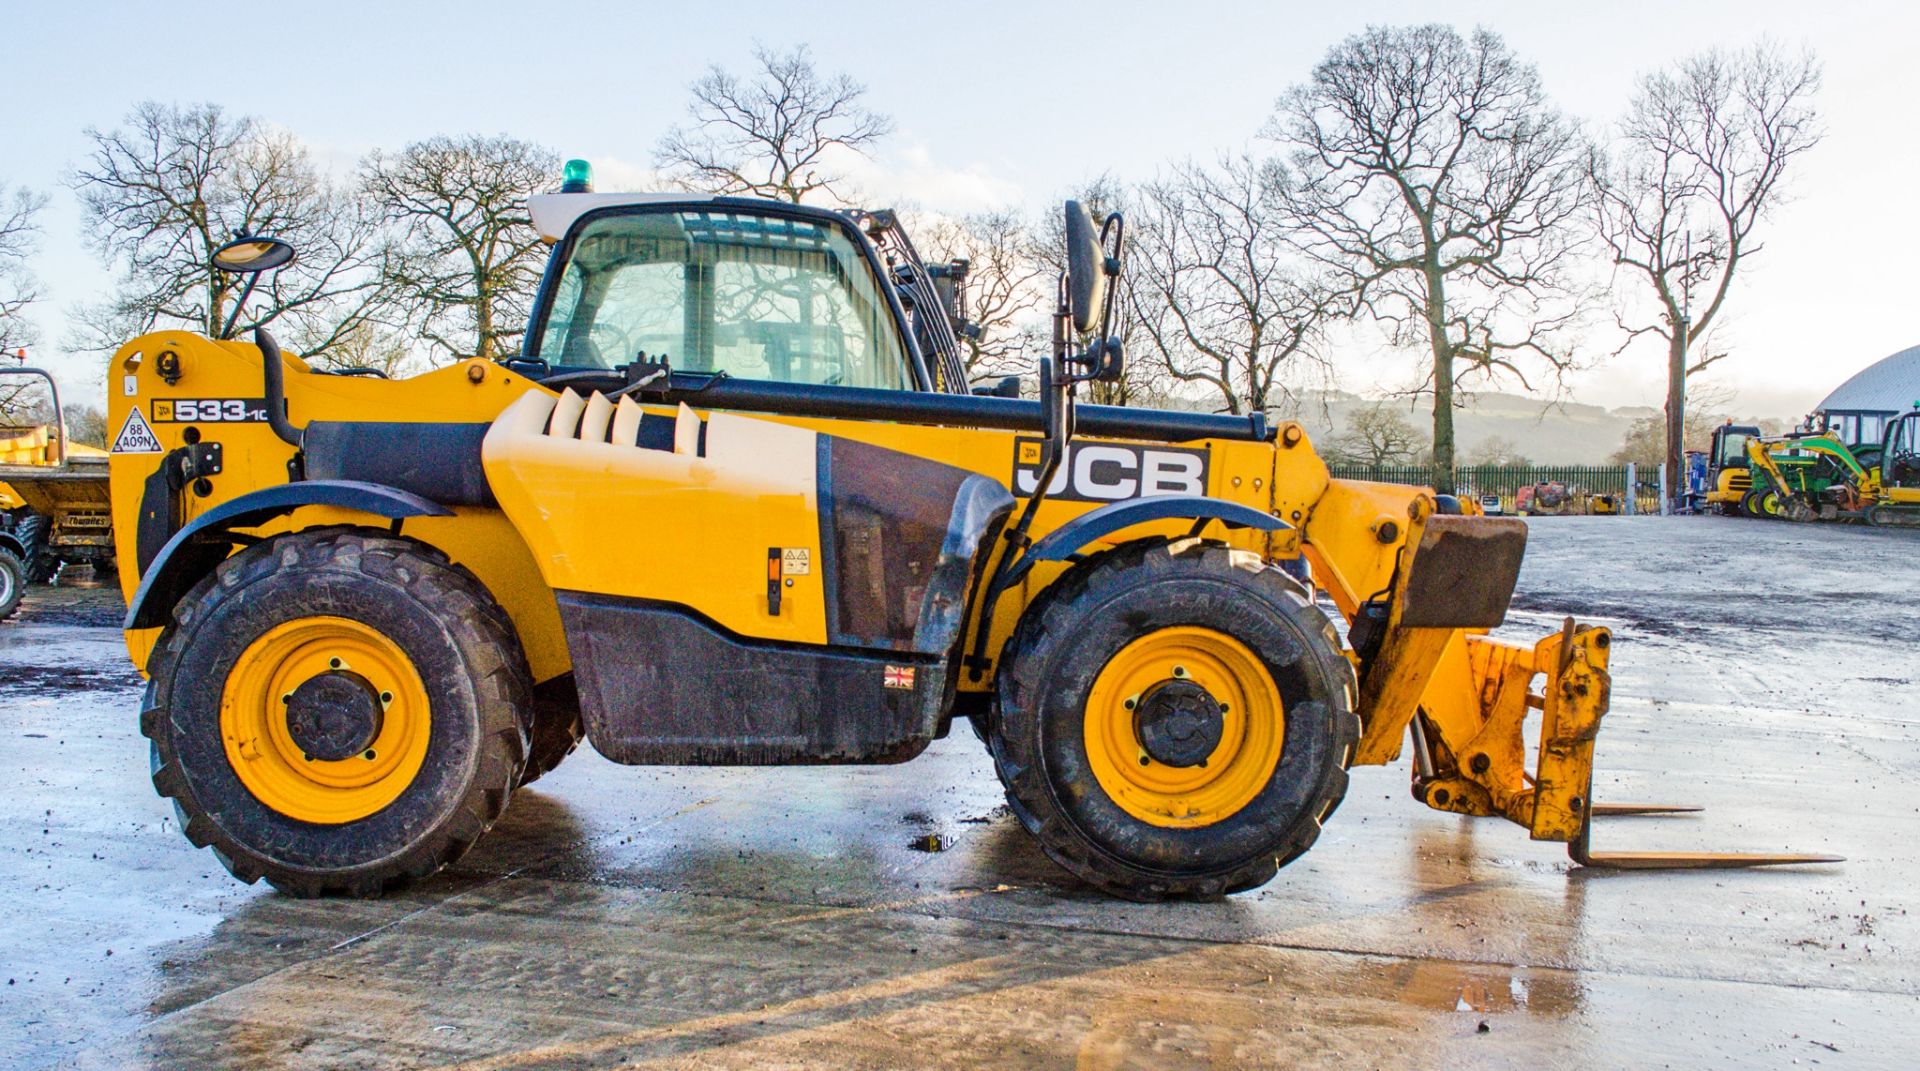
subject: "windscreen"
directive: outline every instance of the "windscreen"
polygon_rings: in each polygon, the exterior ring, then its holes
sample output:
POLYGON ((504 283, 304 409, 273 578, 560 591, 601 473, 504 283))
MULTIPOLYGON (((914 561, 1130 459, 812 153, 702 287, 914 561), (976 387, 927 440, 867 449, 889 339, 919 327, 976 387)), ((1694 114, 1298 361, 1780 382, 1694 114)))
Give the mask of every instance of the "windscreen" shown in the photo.
POLYGON ((637 360, 669 361, 676 370, 725 373, 735 377, 805 384, 905 389, 908 385, 906 356, 882 291, 859 247, 838 227, 815 221, 729 212, 681 211, 608 215, 588 221, 576 238, 558 284, 537 353, 552 365, 611 368, 637 360))
POLYGON ((1722 435, 1720 456, 1717 461, 1722 467, 1743 464, 1745 460, 1745 448, 1750 435, 1740 432, 1727 432, 1722 435))

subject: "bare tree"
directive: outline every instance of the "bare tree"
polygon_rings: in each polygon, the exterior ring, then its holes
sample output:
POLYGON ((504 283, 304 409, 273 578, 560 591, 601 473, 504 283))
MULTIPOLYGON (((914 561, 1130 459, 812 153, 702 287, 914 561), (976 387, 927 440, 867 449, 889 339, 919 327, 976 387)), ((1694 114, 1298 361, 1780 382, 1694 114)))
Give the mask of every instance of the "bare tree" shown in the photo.
POLYGON ((1034 232, 1019 212, 999 210, 952 217, 932 217, 915 235, 925 244, 927 256, 936 264, 958 258, 968 260, 966 287, 969 319, 979 330, 961 339, 969 378, 977 382, 992 378, 1031 373, 1036 346, 1044 340, 1034 327, 1043 327, 1050 308, 1053 275, 1036 246, 1034 232))
POLYGON ((511 352, 524 331, 528 310, 545 261, 543 245, 528 216, 526 197, 553 186, 559 171, 559 157, 543 147, 507 136, 440 137, 416 143, 391 156, 376 151, 362 163, 361 186, 397 233, 386 251, 385 281, 412 326, 440 353, 493 359, 511 352))
POLYGON ((1175 381, 1204 384, 1218 395, 1223 410, 1235 414, 1266 409, 1289 392, 1283 372, 1306 362, 1328 369, 1314 342, 1339 297, 1323 280, 1305 270, 1287 243, 1271 165, 1242 156, 1224 159, 1215 170, 1188 163, 1141 189, 1137 236, 1132 246, 1130 295, 1141 345, 1135 356, 1148 358, 1175 381))
POLYGON ((108 447, 108 434, 106 413, 100 407, 86 403, 74 403, 63 407, 63 414, 66 419, 66 434, 72 442, 102 448, 108 447))
POLYGON ((1455 388, 1472 377, 1514 376, 1528 390, 1527 366, 1543 366, 1557 377, 1573 360, 1563 335, 1580 314, 1567 274, 1581 233, 1574 225, 1583 209, 1582 139, 1577 127, 1551 107, 1534 67, 1518 59, 1499 36, 1482 29, 1465 38, 1448 26, 1368 29, 1336 46, 1305 82, 1282 97, 1265 133, 1290 150, 1291 173, 1279 189, 1296 221, 1299 245, 1346 283, 1364 316, 1388 328, 1395 343, 1420 347, 1429 354, 1422 393, 1431 393, 1434 483, 1445 492, 1453 485, 1455 388))
POLYGON ((79 196, 91 248, 122 270, 117 292, 108 302, 80 310, 76 347, 109 351, 136 334, 175 323, 213 336, 223 327, 244 280, 211 268, 211 252, 239 234, 270 234, 290 241, 300 252, 295 263, 265 277, 235 328, 242 330, 284 320, 292 324, 304 356, 321 357, 347 332, 378 311, 377 223, 354 197, 326 182, 296 138, 247 118, 231 119, 217 105, 174 106, 149 101, 136 106, 120 130, 86 130, 94 150, 68 181, 79 196))
POLYGON ((1471 449, 1468 464, 1479 466, 1524 466, 1530 464, 1530 460, 1512 439, 1502 436, 1493 436, 1482 440, 1471 449))
POLYGON ((34 219, 45 203, 45 198, 21 187, 10 192, 0 184, 0 351, 10 353, 33 342, 38 337, 34 326, 24 318, 24 310, 38 298, 38 283, 28 266, 37 249, 39 231, 34 219))
POLYGON ((862 154, 893 130, 890 118, 861 104, 866 88, 843 73, 825 77, 816 70, 809 49, 803 45, 783 54, 758 45, 753 52, 758 71, 745 80, 716 65, 690 86, 689 123, 671 128, 656 147, 656 164, 684 188, 711 193, 760 196, 797 203, 818 197, 839 201, 848 154, 862 154))
POLYGON ((336 345, 328 351, 328 363, 331 367, 376 370, 391 378, 398 378, 416 371, 420 362, 411 339, 403 330, 368 321, 345 333, 336 345))
POLYGON ((1416 426, 1393 405, 1382 400, 1351 413, 1342 432, 1333 439, 1331 454, 1337 463, 1373 467, 1417 464, 1424 454, 1427 444, 1416 426))
POLYGON ((1641 282, 1656 304, 1651 322, 1620 321, 1630 341, 1642 335, 1660 336, 1668 345, 1668 377, 1663 456, 1669 488, 1679 494, 1684 449, 1689 437, 1687 379, 1725 355, 1691 351, 1715 322, 1741 264, 1760 250, 1754 230, 1784 196, 1783 178, 1792 161, 1818 144, 1821 136, 1812 100, 1820 84, 1820 67, 1811 55, 1791 56, 1764 42, 1741 52, 1715 50, 1689 57, 1672 69, 1642 76, 1609 158, 1594 154, 1588 171, 1595 187, 1598 229, 1616 264, 1641 282))

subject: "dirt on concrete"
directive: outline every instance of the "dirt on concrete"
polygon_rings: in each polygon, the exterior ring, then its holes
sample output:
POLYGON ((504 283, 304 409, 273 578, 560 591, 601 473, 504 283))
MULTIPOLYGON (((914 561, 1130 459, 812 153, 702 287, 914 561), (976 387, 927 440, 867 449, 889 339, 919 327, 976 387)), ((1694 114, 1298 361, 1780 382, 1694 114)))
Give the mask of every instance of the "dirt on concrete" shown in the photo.
POLYGON ((153 794, 137 722, 142 682, 126 662, 115 590, 35 589, 21 618, 0 626, 0 738, 9 741, 0 791, 0 1066, 30 1068, 1166 1067, 1912 1068, 1906 1025, 1920 1004, 1920 919, 1914 918, 1920 770, 1919 536, 1711 518, 1566 518, 1536 521, 1509 631, 1541 635, 1568 613, 1615 626, 1613 708, 1599 742, 1596 798, 1705 803, 1700 816, 1611 821, 1595 847, 1834 851, 1844 865, 1749 872, 1624 873, 1582 870, 1511 824, 1432 813, 1407 798, 1405 766, 1363 769, 1316 847, 1262 890, 1212 904, 1117 903, 1078 885, 1043 857, 1007 811, 983 749, 965 728, 901 767, 751 770, 614 767, 586 749, 513 801, 503 822, 458 866, 386 901, 298 901, 239 883, 181 836, 171 807, 153 794))

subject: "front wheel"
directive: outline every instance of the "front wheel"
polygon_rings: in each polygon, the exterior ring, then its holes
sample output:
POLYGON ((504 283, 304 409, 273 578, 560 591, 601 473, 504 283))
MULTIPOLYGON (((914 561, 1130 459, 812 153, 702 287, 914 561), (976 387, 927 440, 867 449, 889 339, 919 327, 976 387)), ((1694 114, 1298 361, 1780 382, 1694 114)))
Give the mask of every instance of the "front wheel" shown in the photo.
POLYGON ((1297 583, 1251 554, 1195 540, 1131 543, 1073 568, 1028 609, 1002 657, 991 745, 1012 809, 1055 861, 1088 883, 1128 899, 1211 898, 1261 885, 1310 846, 1347 789, 1346 768, 1358 737, 1354 676, 1328 621, 1297 583))
POLYGON ((24 597, 27 577, 26 565, 9 549, 0 546, 0 620, 11 617, 17 609, 24 597))
POLYGON ((196 846, 209 847, 235 876, 249 883, 263 877, 284 892, 305 896, 339 892, 367 897, 432 873, 462 854, 502 813, 526 758, 530 684, 525 659, 506 615, 474 576, 426 545, 360 529, 327 527, 276 536, 228 558, 180 602, 152 657, 142 731, 151 740, 154 784, 178 808, 186 835, 196 846))

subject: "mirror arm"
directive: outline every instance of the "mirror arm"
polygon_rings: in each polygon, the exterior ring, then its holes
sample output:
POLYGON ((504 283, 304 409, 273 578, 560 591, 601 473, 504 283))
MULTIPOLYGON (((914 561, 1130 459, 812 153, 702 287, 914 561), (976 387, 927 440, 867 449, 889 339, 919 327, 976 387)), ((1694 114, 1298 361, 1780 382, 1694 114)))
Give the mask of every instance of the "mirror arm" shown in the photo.
POLYGON ((252 293, 259 278, 258 273, 249 273, 246 283, 217 338, 222 341, 230 340, 239 315, 245 303, 252 293))
POLYGON ((1036 515, 1065 457, 1074 429, 1074 387, 1079 378, 1067 368, 1065 359, 1068 309, 1064 297, 1056 321, 1055 352, 1040 362, 1039 383, 1044 438, 1035 487, 1014 524, 1001 533, 1008 545, 998 559, 981 596, 973 643, 964 663, 972 680, 980 680, 990 663, 985 651, 999 597, 1013 585, 1013 567, 1033 542, 1027 537, 1036 515))

